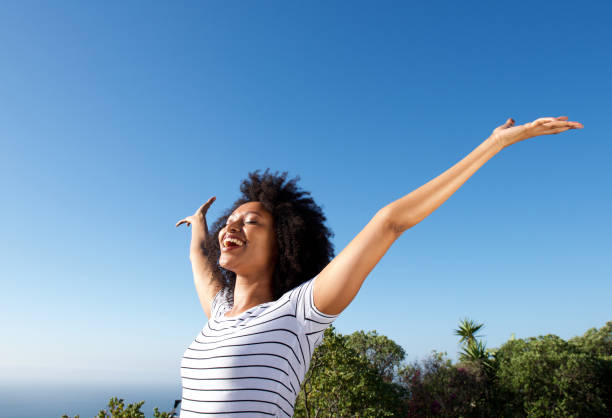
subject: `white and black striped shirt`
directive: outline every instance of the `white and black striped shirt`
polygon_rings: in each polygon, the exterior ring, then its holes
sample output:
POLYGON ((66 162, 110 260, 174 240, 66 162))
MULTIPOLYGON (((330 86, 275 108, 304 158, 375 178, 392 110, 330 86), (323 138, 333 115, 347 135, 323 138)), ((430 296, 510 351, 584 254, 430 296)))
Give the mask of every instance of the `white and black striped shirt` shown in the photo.
POLYGON ((211 305, 211 316, 206 324, 185 352, 181 362, 182 396, 180 418, 211 416, 249 416, 262 417, 266 416, 293 417, 295 401, 308 368, 314 349, 321 343, 324 330, 339 316, 323 314, 315 306, 313 300, 313 284, 316 276, 282 295, 278 300, 258 305, 235 317, 225 317, 224 313, 231 309, 227 300, 227 288, 218 292, 211 305))

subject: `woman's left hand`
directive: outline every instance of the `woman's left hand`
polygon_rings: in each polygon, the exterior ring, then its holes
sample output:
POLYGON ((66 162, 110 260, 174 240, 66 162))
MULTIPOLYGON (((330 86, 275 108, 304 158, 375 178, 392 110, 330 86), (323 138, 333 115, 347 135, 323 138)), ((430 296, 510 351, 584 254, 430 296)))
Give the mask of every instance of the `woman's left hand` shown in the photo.
POLYGON ((568 116, 562 116, 558 117, 544 117, 523 125, 514 126, 515 122, 511 117, 502 125, 493 130, 491 137, 493 137, 500 147, 502 149, 520 141, 533 137, 542 135, 555 134, 571 129, 583 128, 584 126, 578 122, 568 121, 568 116))

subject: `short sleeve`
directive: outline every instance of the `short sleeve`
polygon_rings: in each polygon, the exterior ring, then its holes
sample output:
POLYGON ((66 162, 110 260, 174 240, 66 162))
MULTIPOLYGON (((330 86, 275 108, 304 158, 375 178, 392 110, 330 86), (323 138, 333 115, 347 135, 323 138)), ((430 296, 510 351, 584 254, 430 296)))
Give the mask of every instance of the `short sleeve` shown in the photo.
POLYGON ((315 277, 301 284, 292 291, 291 297, 294 301, 296 310, 296 319, 303 327, 305 335, 308 340, 312 350, 320 345, 322 341, 324 332, 335 320, 340 314, 333 315, 325 314, 315 307, 313 293, 315 277))
POLYGON ((222 289, 218 291, 214 297, 212 302, 211 305, 211 317, 217 317, 218 312, 221 307, 224 303, 227 303, 227 292, 228 288, 222 288, 222 289))

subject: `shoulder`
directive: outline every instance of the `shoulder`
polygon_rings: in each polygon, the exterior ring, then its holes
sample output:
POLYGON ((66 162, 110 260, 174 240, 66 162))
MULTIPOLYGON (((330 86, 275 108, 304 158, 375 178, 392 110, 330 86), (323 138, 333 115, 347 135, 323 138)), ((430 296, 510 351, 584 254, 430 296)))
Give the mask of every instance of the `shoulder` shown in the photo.
POLYGON ((230 289, 227 287, 221 287, 215 294, 212 300, 211 307, 211 316, 217 316, 218 311, 225 306, 229 304, 229 297, 230 289))

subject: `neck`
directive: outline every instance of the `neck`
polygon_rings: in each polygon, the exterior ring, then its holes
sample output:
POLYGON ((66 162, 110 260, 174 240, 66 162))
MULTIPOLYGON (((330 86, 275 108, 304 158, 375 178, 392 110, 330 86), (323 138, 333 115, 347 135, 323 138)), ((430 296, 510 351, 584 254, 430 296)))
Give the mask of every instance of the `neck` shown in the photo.
POLYGON ((235 314, 239 314, 254 306, 273 300, 272 283, 272 276, 264 277, 258 275, 257 277, 237 274, 234 292, 234 303, 230 313, 235 314))

